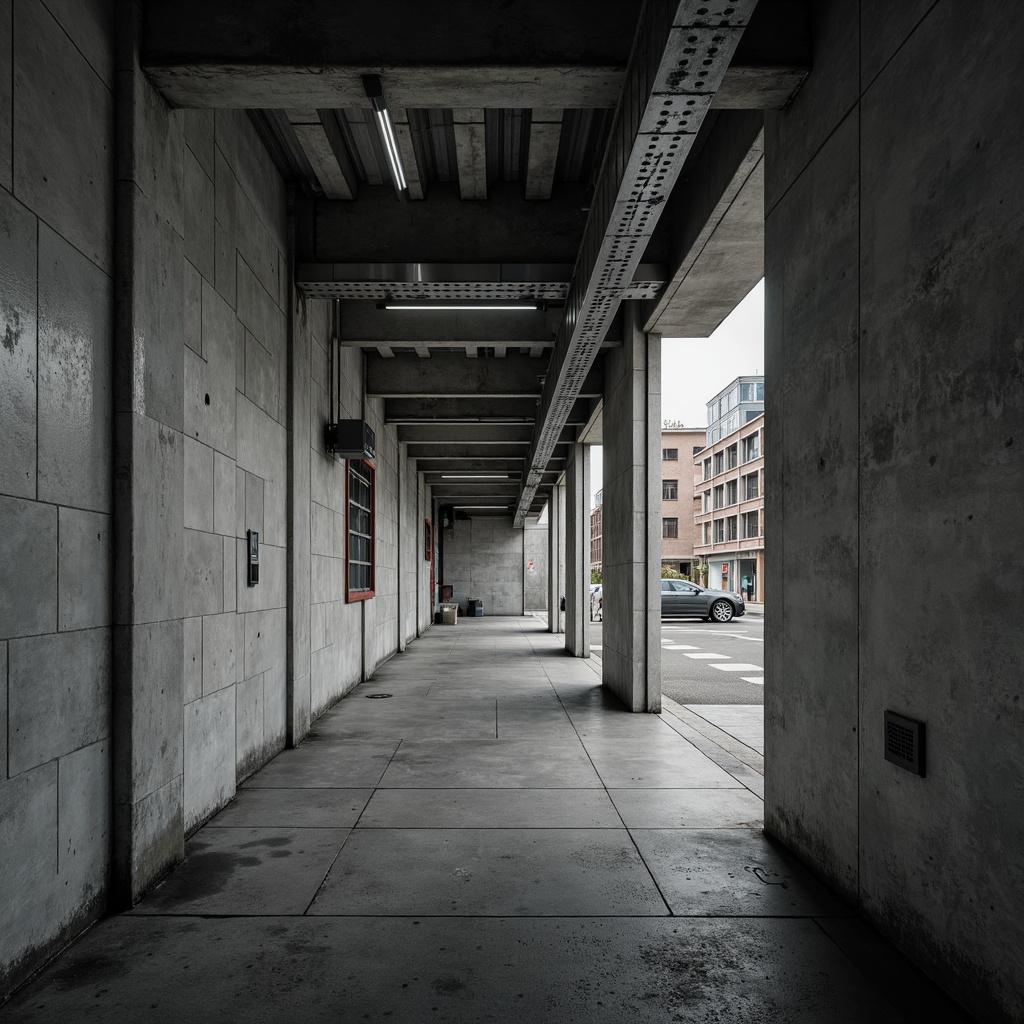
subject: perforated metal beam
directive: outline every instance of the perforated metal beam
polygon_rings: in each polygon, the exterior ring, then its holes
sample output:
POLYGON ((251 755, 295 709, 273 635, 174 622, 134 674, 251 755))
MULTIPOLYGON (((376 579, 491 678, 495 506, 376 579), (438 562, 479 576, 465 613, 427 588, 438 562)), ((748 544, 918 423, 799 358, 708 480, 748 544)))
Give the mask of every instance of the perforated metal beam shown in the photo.
POLYGON ((523 526, 557 439, 600 348, 605 333, 623 298, 648 298, 632 293, 633 273, 641 260, 668 198, 758 0, 647 0, 643 9, 600 176, 592 204, 543 394, 526 476, 515 512, 515 526, 523 526))

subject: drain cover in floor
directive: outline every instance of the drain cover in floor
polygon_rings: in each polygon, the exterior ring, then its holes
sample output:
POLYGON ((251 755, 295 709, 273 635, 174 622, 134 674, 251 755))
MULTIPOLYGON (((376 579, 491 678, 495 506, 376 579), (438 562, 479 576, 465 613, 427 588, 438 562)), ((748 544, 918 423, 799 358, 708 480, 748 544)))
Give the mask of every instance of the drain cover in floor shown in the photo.
POLYGON ((387 693, 374 693, 365 695, 369 699, 380 699, 391 698, 393 694, 387 693))

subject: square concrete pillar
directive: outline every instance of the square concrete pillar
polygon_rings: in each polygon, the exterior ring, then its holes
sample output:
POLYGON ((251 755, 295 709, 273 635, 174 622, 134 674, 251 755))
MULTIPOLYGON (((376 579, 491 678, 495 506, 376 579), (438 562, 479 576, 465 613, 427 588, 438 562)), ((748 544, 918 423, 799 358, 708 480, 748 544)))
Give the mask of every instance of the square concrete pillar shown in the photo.
POLYGON ((563 485, 554 485, 548 504, 548 564, 549 568, 548 585, 549 632, 556 633, 564 632, 564 614, 561 609, 561 603, 565 593, 564 585, 565 573, 564 551, 565 523, 565 489, 563 485))
POLYGON ((575 443, 566 472, 565 533, 565 555, 566 573, 564 586, 566 602, 565 625, 565 649, 576 657, 590 657, 589 602, 589 503, 588 498, 590 487, 589 446, 575 443))
POLYGON ((639 327, 636 303, 625 303, 624 344, 606 357, 603 421, 604 453, 603 488, 603 684, 635 712, 660 712, 661 706, 660 584, 661 544, 661 484, 660 335, 647 334, 639 327))

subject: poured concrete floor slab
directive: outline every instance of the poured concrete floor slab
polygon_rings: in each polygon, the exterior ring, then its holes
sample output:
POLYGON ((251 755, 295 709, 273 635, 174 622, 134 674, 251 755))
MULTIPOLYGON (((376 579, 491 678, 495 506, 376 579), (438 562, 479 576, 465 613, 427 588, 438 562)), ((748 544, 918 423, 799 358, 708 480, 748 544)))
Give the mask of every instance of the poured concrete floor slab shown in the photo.
POLYGON ((654 916, 669 912, 626 829, 356 829, 350 836, 311 907, 310 914, 378 915, 539 916, 601 915, 608 916, 654 916))
MULTIPOLYGON (((603 688, 592 664, 564 656, 561 637, 544 633, 535 619, 490 619, 430 631, 314 723, 312 736, 246 781, 230 804, 186 843, 186 858, 133 912, 102 921, 0 1010, 0 1022, 148 1024, 197 1020, 329 1022, 574 1024, 683 1021, 712 1024, 920 1024, 964 1019, 936 990, 802 868, 766 839, 760 829, 762 775, 731 752, 671 715, 631 715, 603 688)), ((751 723, 722 717, 723 728, 751 723)))
POLYGON ((359 820, 360 828, 621 828, 623 823, 607 792, 597 789, 450 789, 431 790, 377 789, 359 820))

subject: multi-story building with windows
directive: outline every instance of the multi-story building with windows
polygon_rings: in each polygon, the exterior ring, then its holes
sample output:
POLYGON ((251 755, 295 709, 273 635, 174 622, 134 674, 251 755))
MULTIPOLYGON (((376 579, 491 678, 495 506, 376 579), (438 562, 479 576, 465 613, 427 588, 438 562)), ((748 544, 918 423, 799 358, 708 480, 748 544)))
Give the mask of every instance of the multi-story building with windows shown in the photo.
POLYGON ((693 560, 695 538, 694 457, 705 446, 705 430, 687 427, 667 420, 663 425, 662 438, 662 565, 675 569, 686 575, 690 572, 693 560))
POLYGON ((760 603, 764 601, 764 377, 739 377, 708 403, 707 447, 695 456, 695 525, 694 554, 710 564, 708 586, 743 593, 747 600, 760 603))
POLYGON ((590 512, 590 566, 592 571, 602 571, 602 523, 603 501, 603 489, 597 491, 595 495, 595 506, 590 512))

